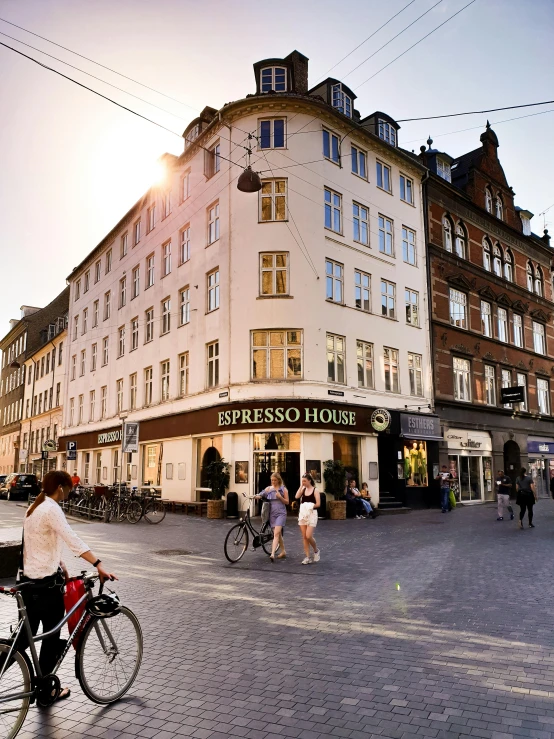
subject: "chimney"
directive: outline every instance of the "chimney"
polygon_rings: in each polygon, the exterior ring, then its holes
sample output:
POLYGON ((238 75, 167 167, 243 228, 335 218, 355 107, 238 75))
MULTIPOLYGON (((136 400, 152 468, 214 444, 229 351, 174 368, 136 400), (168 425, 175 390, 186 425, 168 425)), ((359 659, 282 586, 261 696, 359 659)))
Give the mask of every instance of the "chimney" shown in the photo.
POLYGON ((545 243, 549 248, 550 246, 550 240, 551 238, 548 232, 548 229, 544 229, 544 233, 542 237, 541 238, 545 243))
POLYGON ((293 91, 302 94, 306 94, 308 90, 308 65, 309 59, 305 56, 296 50, 287 56, 285 60, 291 63, 293 74, 293 91))

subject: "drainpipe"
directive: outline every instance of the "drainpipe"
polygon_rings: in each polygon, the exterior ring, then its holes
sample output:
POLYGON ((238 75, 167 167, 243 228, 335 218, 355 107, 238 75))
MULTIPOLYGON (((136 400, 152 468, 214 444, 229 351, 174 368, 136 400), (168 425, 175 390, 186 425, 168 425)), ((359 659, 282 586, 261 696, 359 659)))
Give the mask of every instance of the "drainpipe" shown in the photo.
POLYGON ((34 395, 36 372, 36 367, 37 363, 31 356, 31 360, 33 363, 33 377, 32 390, 30 402, 29 432, 28 444, 27 453, 26 464, 26 468, 25 470, 27 474, 29 470, 29 461, 31 441, 31 431, 33 415, 34 401, 34 395))
POLYGON ((428 215, 428 202, 426 184, 430 176, 428 169, 421 179, 423 204, 424 231, 426 266, 427 288, 428 314, 429 322, 429 332, 428 336, 430 356, 430 374, 431 406, 432 413, 435 413, 435 401, 434 378, 433 370, 435 354, 434 355, 435 347, 432 320, 432 314, 433 308, 431 286, 432 288, 431 269, 428 246, 429 240, 428 215))

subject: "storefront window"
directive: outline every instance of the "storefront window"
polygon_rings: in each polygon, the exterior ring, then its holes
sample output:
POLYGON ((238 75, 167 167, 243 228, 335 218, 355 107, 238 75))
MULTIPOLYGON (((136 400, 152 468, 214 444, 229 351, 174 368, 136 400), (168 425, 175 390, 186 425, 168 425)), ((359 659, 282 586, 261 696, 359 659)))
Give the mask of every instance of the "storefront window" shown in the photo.
POLYGON ((216 436, 212 437, 204 437, 198 440, 197 445, 197 487, 209 487, 206 475, 206 468, 212 462, 221 460, 222 456, 223 436, 216 436))
POLYGON ((482 457, 483 473, 484 494, 485 500, 491 501, 495 499, 496 495, 495 493, 493 481, 492 466, 492 457, 482 457))
POLYGON ((403 454, 404 478, 408 486, 413 486, 422 487, 428 485, 427 452, 426 442, 422 441, 412 441, 405 445, 403 449, 403 454))
POLYGON ((451 485, 458 501, 469 502, 495 499, 492 469, 492 458, 488 456, 449 455, 449 471, 454 479, 451 485))
POLYGON ((346 468, 347 472, 347 479, 354 478, 357 482, 359 488, 363 482, 359 479, 359 437, 343 434, 333 434, 333 460, 342 462, 346 468))
POLYGON ((148 444, 143 449, 143 464, 142 485, 161 485, 161 470, 163 447, 161 444, 148 444))
POLYGON ((300 433, 285 433, 273 432, 268 434, 260 433, 254 434, 254 450, 258 451, 269 450, 283 450, 281 451, 295 450, 300 451, 300 433))

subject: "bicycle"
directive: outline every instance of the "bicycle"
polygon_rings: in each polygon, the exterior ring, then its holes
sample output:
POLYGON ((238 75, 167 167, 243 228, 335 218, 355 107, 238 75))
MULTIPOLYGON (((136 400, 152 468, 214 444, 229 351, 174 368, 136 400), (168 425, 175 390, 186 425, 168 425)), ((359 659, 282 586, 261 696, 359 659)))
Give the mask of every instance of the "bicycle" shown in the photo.
MULTIPOLYGON (((21 591, 31 582, 10 587, 0 587, 0 593, 16 598, 19 620, 10 639, 0 639, 0 736, 4 739, 14 739, 25 720, 30 704, 35 702, 42 707, 51 706, 57 699, 61 690, 61 683, 56 673, 70 648, 75 642, 75 674, 84 693, 93 702, 104 705, 110 704, 120 699, 130 688, 135 680, 141 665, 143 650, 143 640, 140 624, 134 612, 122 605, 116 614, 109 617, 100 617, 89 612, 88 605, 93 597, 92 592, 99 575, 82 572, 81 577, 85 587, 85 593, 69 611, 58 625, 50 631, 33 637, 21 591), (82 612, 52 673, 47 675, 42 674, 37 654, 36 643, 48 636, 55 635, 80 608, 82 612), (24 628, 27 636, 31 657, 26 652, 14 649, 15 641, 24 628)), ((104 588, 102 583, 99 590, 99 596, 104 588)))
MULTIPOLYGON (((253 548, 255 549, 261 546, 267 555, 271 555, 271 547, 274 536, 273 529, 268 521, 264 522, 258 532, 253 526, 249 510, 247 510, 244 516, 240 520, 240 522, 231 528, 227 534, 224 545, 224 552, 227 560, 232 564, 238 562, 247 550, 249 541, 249 531, 253 538, 253 548)), ((243 492, 244 497, 251 501, 256 500, 255 496, 248 496, 243 492)), ((275 553, 279 551, 279 545, 275 553)), ((267 502, 271 504, 271 501, 264 501, 267 502)))
POLYGON ((138 523, 143 516, 149 524, 157 524, 164 520, 166 513, 166 509, 164 504, 160 499, 156 497, 156 492, 153 488, 148 496, 145 492, 139 496, 131 494, 130 500, 126 507, 125 512, 128 521, 133 524, 138 523))

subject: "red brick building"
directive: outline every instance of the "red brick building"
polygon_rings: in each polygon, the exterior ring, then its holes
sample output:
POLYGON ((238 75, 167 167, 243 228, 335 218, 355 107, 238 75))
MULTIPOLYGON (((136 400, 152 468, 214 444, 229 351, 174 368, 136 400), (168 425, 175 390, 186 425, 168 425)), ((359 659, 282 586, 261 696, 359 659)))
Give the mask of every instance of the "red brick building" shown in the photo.
POLYGON ((531 213, 514 205, 514 195, 498 158, 498 138, 488 124, 479 148, 455 159, 445 153, 422 147, 420 157, 430 170, 426 186, 427 232, 435 406, 443 424, 444 437, 440 451, 440 464, 446 463, 457 477, 462 501, 494 500, 496 472, 502 468, 515 480, 521 465, 530 466, 542 492, 546 494, 554 461, 554 422, 552 400, 554 377, 554 299, 551 275, 553 255, 547 230, 541 238, 530 231, 531 213), (505 405, 500 398, 502 388, 523 387, 524 402, 505 405))

